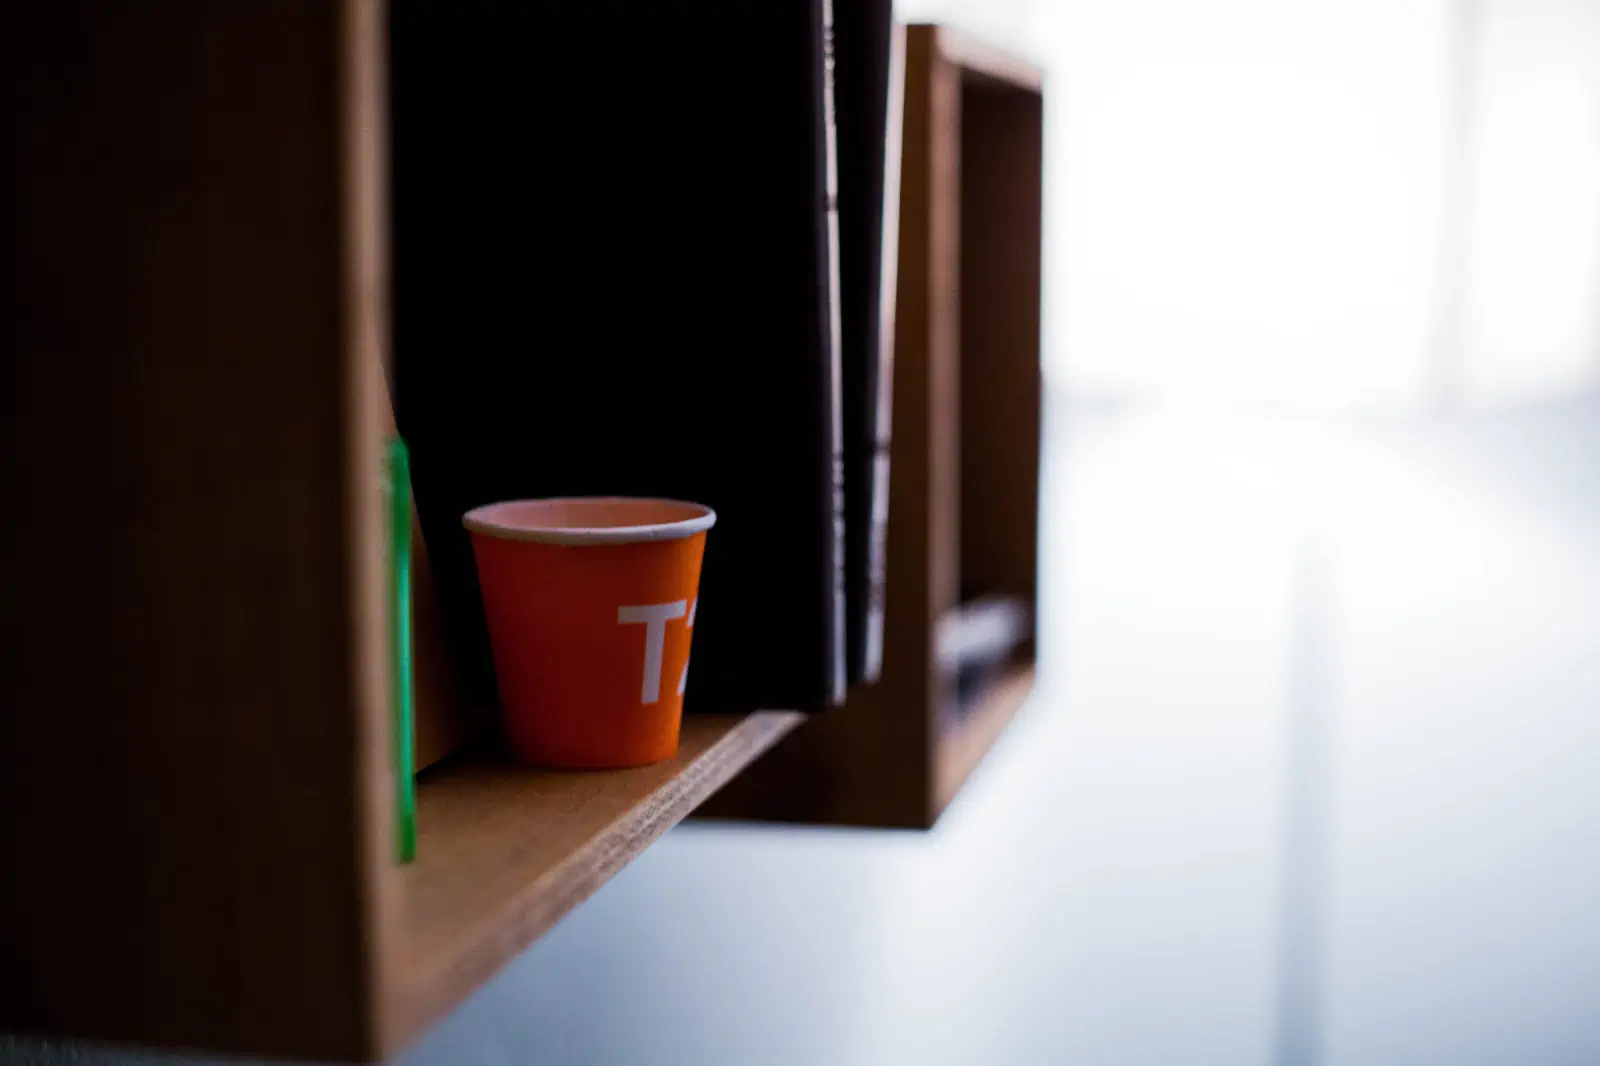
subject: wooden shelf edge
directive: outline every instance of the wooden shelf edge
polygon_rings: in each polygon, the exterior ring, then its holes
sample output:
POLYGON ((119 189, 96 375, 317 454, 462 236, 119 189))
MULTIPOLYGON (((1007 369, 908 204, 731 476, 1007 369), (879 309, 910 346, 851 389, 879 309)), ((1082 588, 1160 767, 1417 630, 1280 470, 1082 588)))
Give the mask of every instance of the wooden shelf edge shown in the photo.
POLYGON ((964 713, 961 721, 951 726, 937 741, 934 763, 932 822, 936 820, 957 794, 1033 691, 1035 679, 1035 666, 1030 662, 1017 665, 996 681, 984 692, 977 705, 964 713))
POLYGON ((449 829, 428 825, 431 785, 419 789, 419 818, 424 826, 418 862, 402 871, 408 921, 394 997, 385 1010, 384 1051, 394 1053, 494 975, 718 789, 800 723, 804 714, 763 710, 743 716, 690 716, 685 719, 679 756, 657 766, 603 774, 554 774, 490 764, 440 768, 445 790, 434 821, 475 819, 476 840, 467 844, 437 838, 449 829), (568 822, 550 840, 516 828, 535 825, 541 813, 568 822), (525 871, 529 879, 508 890, 504 882, 525 871), (476 876, 471 864, 482 864, 482 877, 476 876))

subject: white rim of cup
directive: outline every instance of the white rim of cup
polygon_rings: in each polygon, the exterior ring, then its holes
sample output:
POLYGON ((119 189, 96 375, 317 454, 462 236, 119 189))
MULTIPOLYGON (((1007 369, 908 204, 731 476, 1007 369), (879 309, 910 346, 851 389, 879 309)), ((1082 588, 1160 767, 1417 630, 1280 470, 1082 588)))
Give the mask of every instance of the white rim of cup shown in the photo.
POLYGON ((716 522, 716 513, 710 507, 692 502, 665 498, 613 496, 536 498, 500 501, 472 509, 462 516, 462 525, 471 532, 506 540, 574 546, 633 543, 682 539, 710 529, 716 522), (523 503, 544 504, 590 503, 639 503, 664 504, 691 509, 695 513, 690 517, 670 522, 622 526, 531 529, 495 521, 485 515, 499 507, 523 503))

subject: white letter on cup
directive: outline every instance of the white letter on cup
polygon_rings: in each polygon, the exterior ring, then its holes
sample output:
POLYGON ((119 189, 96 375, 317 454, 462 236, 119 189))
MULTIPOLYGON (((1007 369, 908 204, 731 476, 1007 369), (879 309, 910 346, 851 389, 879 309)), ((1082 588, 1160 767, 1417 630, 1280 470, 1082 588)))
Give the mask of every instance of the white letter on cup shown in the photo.
MULTIPOLYGON (((682 696, 685 692, 690 659, 686 657, 685 665, 681 675, 677 690, 677 694, 682 696)), ((692 629, 695 618, 695 611, 698 599, 690 603, 685 627, 692 629)))
POLYGON ((680 600, 661 604, 618 607, 618 624, 646 624, 646 635, 641 703, 647 705, 659 700, 666 621, 684 616, 687 610, 687 601, 680 600))

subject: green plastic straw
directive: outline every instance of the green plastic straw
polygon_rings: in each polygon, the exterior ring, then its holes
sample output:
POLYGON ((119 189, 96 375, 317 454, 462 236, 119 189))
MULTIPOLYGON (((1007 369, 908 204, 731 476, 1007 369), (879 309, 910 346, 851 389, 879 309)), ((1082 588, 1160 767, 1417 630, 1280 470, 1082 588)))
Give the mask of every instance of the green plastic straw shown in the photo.
POLYGON ((393 754, 396 785, 396 841, 398 862, 407 863, 416 856, 414 757, 414 708, 412 638, 411 502, 408 451, 402 439, 395 438, 387 442, 384 483, 389 522, 389 628, 391 641, 393 754))

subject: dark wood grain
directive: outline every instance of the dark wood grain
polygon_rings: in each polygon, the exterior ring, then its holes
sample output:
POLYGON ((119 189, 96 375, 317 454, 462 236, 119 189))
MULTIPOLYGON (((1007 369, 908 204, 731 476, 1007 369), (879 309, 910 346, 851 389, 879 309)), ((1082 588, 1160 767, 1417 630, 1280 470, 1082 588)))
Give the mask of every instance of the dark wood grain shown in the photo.
POLYGON ((0 22, 11 147, 12 268, 4 281, 10 327, 0 414, 0 672, 7 685, 0 734, 0 1027, 162 1044, 342 1056, 367 1048, 368 955, 362 906, 367 812, 358 775, 364 731, 355 708, 362 677, 348 595, 357 586, 349 392, 351 317, 345 91, 352 61, 349 10, 330 3, 219 4, 196 0, 155 5, 9 4, 0 22))

